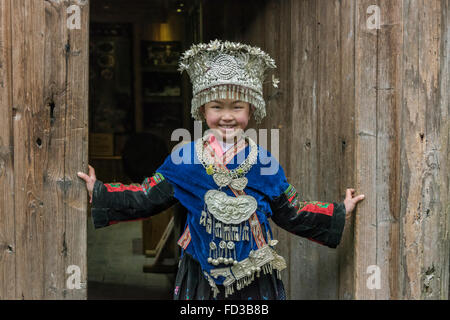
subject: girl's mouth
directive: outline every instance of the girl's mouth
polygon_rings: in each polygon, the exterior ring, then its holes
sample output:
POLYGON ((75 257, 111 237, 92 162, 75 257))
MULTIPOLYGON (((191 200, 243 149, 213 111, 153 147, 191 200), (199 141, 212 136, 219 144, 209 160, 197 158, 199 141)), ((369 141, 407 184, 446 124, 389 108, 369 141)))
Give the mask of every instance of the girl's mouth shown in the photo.
POLYGON ((231 131, 235 131, 238 127, 235 125, 219 125, 219 127, 222 131, 226 132, 231 131))

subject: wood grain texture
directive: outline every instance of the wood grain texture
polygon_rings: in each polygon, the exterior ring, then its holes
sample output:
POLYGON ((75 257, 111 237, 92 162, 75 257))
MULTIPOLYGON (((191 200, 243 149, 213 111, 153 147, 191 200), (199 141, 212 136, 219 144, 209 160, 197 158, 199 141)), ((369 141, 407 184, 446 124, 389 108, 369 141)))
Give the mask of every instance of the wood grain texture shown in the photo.
POLYGON ((398 272, 399 258, 398 254, 399 240, 398 201, 394 200, 399 195, 398 172, 400 157, 398 140, 399 132, 399 112, 401 104, 401 57, 402 46, 401 23, 402 6, 395 2, 381 2, 379 3, 382 20, 380 28, 377 32, 377 66, 376 91, 377 97, 376 104, 376 151, 377 155, 376 180, 376 219, 377 231, 376 264, 380 269, 380 288, 375 290, 375 299, 394 299, 398 290, 398 272))
MULTIPOLYGON (((340 160, 342 165, 339 172, 339 192, 342 201, 346 188, 355 187, 355 165, 356 161, 355 144, 356 140, 355 133, 355 48, 355 25, 356 5, 354 1, 350 0, 341 1, 339 17, 340 31, 340 52, 339 50, 340 79, 339 112, 337 120, 340 124, 338 131, 340 141, 338 141, 340 160)), ((353 218, 346 223, 343 236, 340 244, 337 249, 338 251, 338 266, 339 290, 338 295, 339 299, 350 299, 354 298, 354 273, 353 269, 354 261, 354 214, 353 218)), ((356 190, 357 194, 361 191, 356 190)))
POLYGON ((45 290, 43 294, 46 299, 59 299, 65 294, 65 259, 66 253, 64 239, 65 229, 64 198, 64 186, 65 138, 65 123, 66 116, 65 109, 66 76, 66 62, 63 48, 66 44, 66 28, 59 17, 65 15, 65 7, 57 6, 50 2, 45 2, 44 46, 46 47, 43 64, 46 68, 43 73, 43 80, 44 90, 42 102, 42 122, 44 129, 41 138, 43 142, 41 150, 45 152, 45 161, 43 165, 43 178, 45 182, 43 186, 44 196, 43 202, 46 209, 44 217, 44 245, 48 254, 44 260, 44 276, 45 290))
POLYGON ((79 267, 81 274, 81 289, 70 289, 64 298, 71 299, 85 299, 87 295, 87 239, 86 212, 87 196, 84 182, 76 176, 78 171, 88 171, 88 108, 89 72, 88 66, 89 52, 89 4, 87 0, 81 7, 81 29, 68 29, 65 54, 66 62, 66 94, 65 109, 66 119, 65 136, 66 140, 65 151, 64 180, 65 230, 63 242, 63 249, 66 253, 66 266, 75 265, 79 267))
MULTIPOLYGON (((285 1, 279 2, 269 1, 266 5, 265 16, 264 21, 266 22, 265 45, 269 53, 275 60, 277 64, 277 68, 273 73, 280 81, 279 88, 274 88, 269 82, 265 87, 265 91, 267 104, 267 108, 269 115, 265 121, 266 122, 259 127, 277 130, 279 139, 278 146, 271 144, 271 151, 277 158, 287 174, 290 163, 289 151, 291 150, 292 126, 290 119, 292 118, 294 110, 289 108, 283 112, 279 112, 282 107, 292 102, 292 91, 291 56, 292 45, 291 38, 292 33, 290 12, 292 5, 292 1, 285 1)), ((284 230, 272 223, 274 231, 274 238, 278 240, 277 250, 286 260, 289 269, 282 273, 282 278, 288 298, 291 298, 293 286, 291 286, 291 269, 292 261, 290 255, 292 242, 291 241, 292 236, 284 230)))
POLYGON ((407 299, 436 299, 448 297, 448 271, 448 132, 448 83, 448 53, 442 49, 448 48, 448 21, 447 12, 442 15, 442 9, 448 8, 448 1, 405 1, 403 8, 404 26, 403 79, 402 133, 401 137, 402 157, 402 174, 401 217, 402 221, 401 238, 401 265, 402 279, 400 297, 407 299), (447 86, 447 94, 442 95, 442 85, 447 86), (447 182, 442 179, 447 175, 447 182), (447 68, 442 69, 446 62, 447 68), (444 79, 444 84, 439 83, 444 79))
POLYGON ((87 1, 35 1, 21 0, 12 2, 3 0, 0 4, 2 44, 1 59, 5 59, 5 69, 0 69, 2 88, 1 103, 2 115, 0 154, 5 171, 0 177, 1 194, 8 195, 8 201, 1 205, 1 244, 7 249, 2 251, 1 273, 5 281, 0 282, 0 296, 12 299, 86 299, 86 210, 87 200, 84 186, 76 175, 77 171, 87 171, 87 146, 88 24, 89 14, 87 1), (67 268, 71 265, 79 266, 82 288, 72 290, 66 286, 67 268), (67 25, 67 8, 73 4, 79 5, 82 28, 70 30, 67 25))
POLYGON ((439 75, 439 111, 442 118, 439 122, 439 130, 436 130, 437 145, 442 146, 438 156, 438 160, 440 165, 440 173, 438 174, 437 183, 439 187, 440 201, 433 204, 433 206, 438 206, 435 212, 439 212, 440 218, 440 224, 439 229, 441 241, 443 242, 441 249, 443 253, 440 262, 443 266, 440 277, 441 286, 439 296, 440 299, 448 299, 450 295, 449 291, 450 287, 450 271, 448 267, 445 271, 445 266, 450 266, 450 255, 445 253, 450 253, 450 241, 449 237, 450 225, 450 190, 449 186, 450 180, 450 125, 449 121, 450 115, 450 101, 449 97, 450 79, 449 61, 450 43, 450 15, 449 17, 450 4, 450 0, 442 0, 440 3, 441 7, 440 14, 440 36, 439 59, 440 66, 439 75))
MULTIPOLYGON (((290 151, 298 154, 298 157, 290 157, 287 172, 290 182, 296 187, 301 199, 307 200, 318 199, 319 190, 318 177, 318 131, 317 127, 318 121, 318 75, 317 71, 318 55, 318 2, 304 2, 292 1, 290 15, 292 32, 291 37, 292 48, 291 53, 291 74, 290 79, 292 100, 286 103, 292 105, 292 117, 290 121, 291 131, 289 138, 290 151)), ((290 256, 291 294, 291 299, 316 299, 322 295, 318 285, 320 269, 316 267, 319 260, 319 245, 308 240, 290 236, 291 246, 290 256)))
POLYGON ((377 231, 376 184, 377 151, 376 128, 376 111, 377 47, 377 29, 368 29, 366 23, 367 17, 366 10, 370 5, 379 3, 372 1, 359 1, 356 8, 355 31, 355 123, 356 145, 355 149, 356 155, 356 174, 355 189, 360 190, 363 194, 367 195, 364 201, 358 205, 358 210, 355 219, 355 299, 375 299, 375 291, 370 289, 366 286, 367 280, 366 271, 369 266, 376 265, 377 231))
POLYGON ((0 0, 0 113, 2 116, 0 118, 0 300, 15 298, 15 277, 16 249, 14 215, 14 145, 13 122, 14 115, 12 99, 12 48, 11 25, 11 0, 0 0))
POLYGON ((43 206, 43 182, 42 169, 43 153, 36 142, 43 129, 42 123, 36 119, 44 116, 41 112, 43 91, 43 85, 42 76, 44 72, 43 56, 44 46, 43 35, 43 14, 33 14, 42 10, 45 2, 27 1, 15 1, 12 7, 13 87, 13 104, 17 109, 14 121, 14 162, 15 198, 16 260, 16 299, 36 299, 42 297, 44 290, 44 284, 42 280, 44 255, 44 222, 45 210, 43 206))

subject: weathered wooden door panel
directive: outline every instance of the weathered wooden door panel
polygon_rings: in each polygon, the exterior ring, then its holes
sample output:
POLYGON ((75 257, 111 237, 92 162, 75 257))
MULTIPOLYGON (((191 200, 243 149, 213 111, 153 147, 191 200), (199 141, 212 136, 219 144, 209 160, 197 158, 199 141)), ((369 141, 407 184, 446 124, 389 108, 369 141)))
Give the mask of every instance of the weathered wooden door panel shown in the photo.
POLYGON ((75 1, 1 0, 1 59, 3 67, 0 72, 2 93, 0 107, 2 111, 1 123, 0 158, 5 163, 0 174, 0 187, 2 191, 0 238, 1 256, 0 271, 0 297, 11 299, 86 299, 86 193, 83 185, 76 175, 76 171, 85 171, 87 166, 88 91, 88 31, 89 7, 87 1, 75 1))
POLYGON ((11 9, 11 1, 0 1, 0 299, 15 298, 15 248, 16 246, 14 224, 14 202, 13 147, 13 133, 12 120, 14 116, 12 105, 12 92, 11 87, 12 83, 11 48, 11 17, 10 13, 11 9))

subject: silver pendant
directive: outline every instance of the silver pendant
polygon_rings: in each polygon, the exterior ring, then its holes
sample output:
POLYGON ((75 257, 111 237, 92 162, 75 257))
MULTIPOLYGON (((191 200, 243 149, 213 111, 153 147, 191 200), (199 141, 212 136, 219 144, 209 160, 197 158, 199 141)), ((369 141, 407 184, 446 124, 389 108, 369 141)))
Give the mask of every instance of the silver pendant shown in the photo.
POLYGON ((229 185, 232 181, 231 177, 225 174, 221 173, 216 173, 214 174, 213 175, 213 179, 218 186, 220 187, 224 187, 229 185))
POLYGON ((246 186, 248 182, 248 179, 245 177, 240 177, 242 178, 233 179, 230 184, 231 187, 236 190, 243 191, 246 186))
POLYGON ((230 185, 230 187, 236 190, 240 191, 244 190, 244 189, 248 183, 248 179, 245 177, 238 178, 234 179, 232 179, 229 175, 221 173, 216 173, 212 176, 216 184, 220 187, 224 187, 230 185))
POLYGON ((256 199, 248 195, 241 195, 237 197, 232 197, 223 192, 216 190, 208 190, 205 195, 205 202, 208 208, 208 210, 214 217, 216 219, 225 224, 239 224, 249 219, 252 214, 257 210, 257 203, 256 199))

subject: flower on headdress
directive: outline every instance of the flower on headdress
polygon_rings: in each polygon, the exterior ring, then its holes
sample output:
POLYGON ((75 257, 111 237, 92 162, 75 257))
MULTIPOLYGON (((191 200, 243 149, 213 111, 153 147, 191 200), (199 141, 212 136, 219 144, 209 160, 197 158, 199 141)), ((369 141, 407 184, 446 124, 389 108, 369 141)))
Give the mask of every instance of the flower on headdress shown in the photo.
POLYGON ((272 68, 276 68, 276 65, 274 59, 270 58, 268 58, 267 61, 268 66, 272 68))
POLYGON ((249 48, 249 53, 251 54, 258 55, 262 55, 262 53, 263 53, 261 49, 257 47, 253 47, 249 48))
POLYGON ((230 49, 237 50, 238 50, 243 46, 239 43, 230 43, 230 49))
POLYGON ((188 49, 190 50, 185 51, 182 56, 182 59, 186 59, 190 57, 191 56, 193 52, 192 49, 188 49))
POLYGON ((233 47, 234 43, 232 43, 229 41, 224 41, 223 43, 223 47, 228 50, 233 49, 233 47))
POLYGON ((272 83, 275 88, 278 88, 278 85, 280 81, 278 81, 280 80, 274 77, 276 76, 272 75, 272 83))
POLYGON ((221 48, 221 43, 220 41, 216 39, 216 40, 210 42, 209 47, 206 49, 209 51, 217 50, 221 48))
POLYGON ((178 70, 182 72, 183 70, 187 70, 188 66, 187 64, 181 62, 180 61, 178 70))

